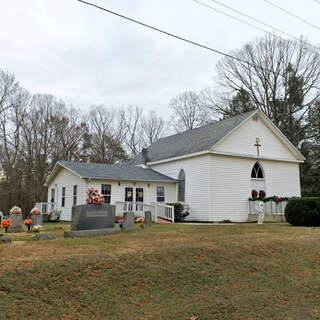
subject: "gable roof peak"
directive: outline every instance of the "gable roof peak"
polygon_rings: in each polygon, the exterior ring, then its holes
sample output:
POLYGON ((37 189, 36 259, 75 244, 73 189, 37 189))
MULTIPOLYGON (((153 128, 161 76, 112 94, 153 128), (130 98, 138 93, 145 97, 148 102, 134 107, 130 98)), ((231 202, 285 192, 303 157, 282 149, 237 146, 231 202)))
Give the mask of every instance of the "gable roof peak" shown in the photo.
MULTIPOLYGON (((219 141, 241 123, 255 114, 258 110, 254 110, 249 112, 238 115, 234 117, 219 121, 212 122, 196 128, 162 138, 157 141, 148 147, 148 154, 149 162, 151 162, 173 158, 203 151, 209 150, 219 141)), ((144 164, 142 155, 140 153, 133 161, 134 164, 144 164)))

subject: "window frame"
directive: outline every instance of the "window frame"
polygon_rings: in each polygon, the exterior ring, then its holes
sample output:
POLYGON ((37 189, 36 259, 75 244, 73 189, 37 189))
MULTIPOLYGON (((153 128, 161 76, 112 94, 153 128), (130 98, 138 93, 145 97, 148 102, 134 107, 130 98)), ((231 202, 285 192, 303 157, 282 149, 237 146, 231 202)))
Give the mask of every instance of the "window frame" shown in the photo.
POLYGON ((265 178, 264 170, 263 170, 262 166, 259 162, 255 162, 255 163, 252 168, 251 173, 251 179, 254 180, 264 180, 265 178), (259 173, 261 173, 262 177, 259 177, 259 173), (256 164, 259 167, 257 168, 256 169, 256 164), (253 172, 254 174, 256 176, 253 176, 253 172))
POLYGON ((132 187, 125 187, 125 202, 133 202, 134 198, 133 200, 134 196, 134 188, 132 187), (131 192, 131 197, 129 197, 127 196, 128 192, 131 192), (129 200, 130 199, 132 200, 129 200))
POLYGON ((110 204, 111 202, 112 189, 112 185, 110 184, 101 184, 101 195, 102 195, 104 199, 104 203, 110 204), (108 192, 105 191, 110 191, 108 192))
POLYGON ((165 187, 163 186, 157 186, 156 194, 157 200, 157 202, 164 203, 165 201, 165 187), (162 188, 162 196, 161 194, 161 190, 159 193, 159 189, 162 188), (160 200, 161 199, 163 200, 160 200))
POLYGON ((184 202, 185 200, 185 181, 186 181, 185 177, 185 173, 184 169, 181 169, 179 173, 178 182, 178 202, 184 202))
POLYGON ((78 186, 77 185, 73 185, 73 205, 75 206, 77 203, 77 194, 78 188, 77 188, 78 186))
POLYGON ((61 203, 61 207, 64 208, 66 203, 66 187, 64 186, 63 185, 62 190, 61 203))

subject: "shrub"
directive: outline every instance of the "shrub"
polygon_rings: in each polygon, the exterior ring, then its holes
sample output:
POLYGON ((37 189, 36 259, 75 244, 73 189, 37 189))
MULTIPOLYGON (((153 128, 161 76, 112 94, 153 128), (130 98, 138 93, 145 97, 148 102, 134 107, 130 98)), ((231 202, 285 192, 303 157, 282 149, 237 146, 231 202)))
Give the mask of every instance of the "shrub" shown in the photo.
POLYGON ((293 198, 289 200, 289 201, 285 209, 285 217, 287 221, 291 224, 295 226, 320 226, 320 198, 293 198))
POLYGON ((174 216, 175 222, 180 222, 184 220, 185 218, 185 217, 189 215, 189 212, 186 210, 185 209, 183 204, 179 203, 167 203, 167 205, 174 206, 174 216))

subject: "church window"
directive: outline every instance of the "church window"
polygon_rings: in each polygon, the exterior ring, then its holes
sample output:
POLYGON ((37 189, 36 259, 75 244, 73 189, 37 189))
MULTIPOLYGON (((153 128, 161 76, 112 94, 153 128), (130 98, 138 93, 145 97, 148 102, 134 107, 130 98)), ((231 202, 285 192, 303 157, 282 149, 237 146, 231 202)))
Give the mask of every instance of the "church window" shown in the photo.
POLYGON ((165 193, 164 186, 158 186, 157 189, 157 202, 164 202, 165 200, 165 193))
POLYGON ((104 202, 108 204, 112 203, 111 202, 111 184, 101 184, 101 194, 104 198, 104 202))
POLYGON ((179 180, 178 185, 178 201, 185 201, 185 173, 183 169, 180 172, 178 179, 179 180))
POLYGON ((253 167, 252 170, 251 174, 251 178, 260 179, 264 179, 263 171, 261 165, 257 162, 256 162, 253 167))
POLYGON ((66 193, 66 187, 62 187, 62 192, 61 203, 61 207, 65 207, 65 203, 66 193))

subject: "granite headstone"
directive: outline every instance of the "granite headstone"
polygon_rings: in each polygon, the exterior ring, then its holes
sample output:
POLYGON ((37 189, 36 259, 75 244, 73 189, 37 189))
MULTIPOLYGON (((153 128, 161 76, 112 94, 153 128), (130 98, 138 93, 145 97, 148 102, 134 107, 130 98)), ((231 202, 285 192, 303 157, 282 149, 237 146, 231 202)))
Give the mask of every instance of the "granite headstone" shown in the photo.
POLYGON ((100 205, 96 204, 89 204, 85 205, 72 206, 72 222, 71 229, 72 231, 85 230, 94 230, 99 229, 114 228, 115 218, 115 206, 108 204, 104 204, 100 205))
POLYGON ((32 222, 32 227, 36 225, 40 225, 41 227, 43 224, 43 218, 42 214, 35 214, 31 216, 32 222))
POLYGON ((123 215, 123 223, 122 230, 130 230, 134 229, 134 213, 132 212, 124 212, 123 215))
POLYGON ((8 233, 17 233, 24 232, 23 227, 23 218, 22 214, 11 214, 10 217, 10 226, 8 229, 8 233))
POLYGON ((152 225, 152 215, 151 211, 146 211, 145 214, 145 221, 144 219, 145 223, 146 228, 147 227, 151 227, 152 225))

